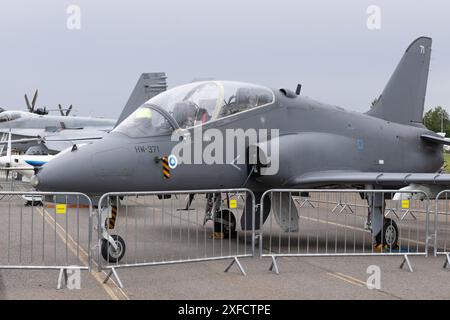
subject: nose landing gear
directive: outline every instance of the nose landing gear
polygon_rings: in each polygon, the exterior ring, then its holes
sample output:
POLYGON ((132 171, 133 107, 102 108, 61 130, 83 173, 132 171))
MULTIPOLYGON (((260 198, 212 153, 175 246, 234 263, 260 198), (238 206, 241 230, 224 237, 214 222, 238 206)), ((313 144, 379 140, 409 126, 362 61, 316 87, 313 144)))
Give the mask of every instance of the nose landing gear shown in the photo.
POLYGON ((118 235, 111 235, 109 231, 114 229, 115 227, 117 216, 117 206, 113 205, 108 209, 103 209, 107 212, 100 214, 103 221, 101 225, 102 229, 101 235, 102 234, 100 249, 101 254, 104 260, 110 263, 118 263, 124 257, 126 249, 125 241, 118 235))
POLYGON ((123 257, 125 253, 126 249, 125 241, 118 235, 111 235, 109 239, 102 239, 101 248, 101 253, 104 260, 111 263, 116 263, 120 261, 123 257))

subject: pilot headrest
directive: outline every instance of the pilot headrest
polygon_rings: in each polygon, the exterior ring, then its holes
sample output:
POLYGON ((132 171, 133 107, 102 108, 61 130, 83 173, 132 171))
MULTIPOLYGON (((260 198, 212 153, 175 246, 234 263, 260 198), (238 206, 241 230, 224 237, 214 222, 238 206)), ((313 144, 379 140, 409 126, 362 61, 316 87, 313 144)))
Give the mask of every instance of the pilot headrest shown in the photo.
POLYGON ((266 94, 262 94, 258 96, 258 106, 270 103, 272 101, 272 97, 270 95, 266 94))
POLYGON ((249 105, 250 103, 251 92, 251 88, 245 87, 243 88, 239 88, 236 93, 236 104, 239 105, 249 105))
POLYGON ((236 97, 236 104, 239 105, 247 105, 251 107, 258 106, 266 104, 270 102, 272 98, 264 91, 258 90, 257 88, 243 87, 245 88, 240 88, 237 90, 236 97))
POLYGON ((173 115, 175 119, 178 123, 180 123, 186 119, 187 117, 191 117, 194 118, 196 114, 197 110, 197 106, 192 102, 188 101, 185 101, 181 102, 177 102, 174 106, 173 115))

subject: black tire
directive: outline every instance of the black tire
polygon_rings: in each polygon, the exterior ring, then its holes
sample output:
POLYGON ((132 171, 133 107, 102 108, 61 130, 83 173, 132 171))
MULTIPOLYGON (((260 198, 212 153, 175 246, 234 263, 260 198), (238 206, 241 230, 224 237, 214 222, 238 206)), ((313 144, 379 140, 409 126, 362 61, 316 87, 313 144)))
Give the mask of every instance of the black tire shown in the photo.
POLYGON ((234 215, 231 211, 227 209, 224 209, 219 212, 216 213, 216 216, 214 220, 214 232, 217 233, 223 233, 224 238, 228 238, 236 233, 236 219, 234 215))
POLYGON ((388 246, 390 248, 396 248, 398 244, 399 234, 397 225, 395 221, 391 219, 387 218, 386 217, 383 227, 382 231, 379 232, 375 239, 378 246, 380 244, 388 246), (381 240, 381 235, 383 236, 381 240))
POLYGON ((111 235, 118 247, 118 252, 111 246, 109 242, 105 239, 102 240, 101 249, 101 253, 104 260, 111 263, 115 263, 120 262, 120 261, 123 257, 125 253, 126 249, 125 241, 118 235, 111 235))

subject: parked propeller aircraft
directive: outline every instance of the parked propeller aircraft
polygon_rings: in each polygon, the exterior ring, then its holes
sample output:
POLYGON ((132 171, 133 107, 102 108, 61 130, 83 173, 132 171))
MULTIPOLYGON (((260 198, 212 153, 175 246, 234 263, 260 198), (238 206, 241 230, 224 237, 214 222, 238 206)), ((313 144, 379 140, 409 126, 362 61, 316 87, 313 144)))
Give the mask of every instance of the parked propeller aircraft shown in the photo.
POLYGON ((55 156, 49 155, 13 155, 12 152, 11 133, 9 133, 7 152, 5 156, 0 156, 0 168, 3 170, 7 170, 7 178, 10 171, 18 172, 24 176, 29 179, 35 174, 34 170, 36 167, 40 167, 49 161, 55 156))
MULTIPOLYGON (((12 145, 14 149, 32 154, 55 154, 81 141, 85 143, 100 139, 107 133, 112 130, 117 123, 121 121, 132 112, 146 101, 155 95, 167 89, 165 73, 144 73, 140 77, 127 103, 119 120, 97 118, 91 117, 81 117, 69 116, 72 106, 67 109, 63 109, 59 104, 59 110, 61 114, 57 116, 48 114, 48 110, 44 108, 35 108, 37 96, 37 91, 30 103, 26 94, 25 97, 29 112, 15 111, 4 111, 0 113, 0 134, 7 135, 10 131, 13 136, 12 145)), ((6 140, 3 138, 1 144, 7 144, 6 140)))
MULTIPOLYGON (((22 155, 12 154, 12 146, 11 133, 9 133, 7 149, 6 155, 0 157, 0 168, 7 171, 7 177, 9 176, 9 172, 11 171, 19 173, 26 178, 29 179, 35 174, 35 170, 41 167, 56 157, 61 155, 71 150, 71 148, 66 149, 62 151, 56 155, 36 155, 24 154, 22 155)), ((84 144, 76 146, 79 148, 85 145, 84 144)))
MULTIPOLYGON (((40 191, 77 191, 96 197, 108 192, 209 189, 246 187, 253 190, 258 204, 264 191, 273 188, 350 188, 369 189, 398 188, 410 185, 429 191, 429 185, 441 189, 450 184, 450 175, 439 173, 443 164, 442 145, 449 142, 423 126, 422 121, 431 53, 432 38, 421 37, 410 44, 374 107, 362 114, 312 100, 300 95, 300 86, 296 93, 288 89, 272 89, 242 82, 213 81, 197 82, 171 89, 149 100, 101 140, 63 155, 47 164, 32 179, 32 184, 40 191), (170 177, 164 174, 161 159, 169 157, 170 177)), ((384 200, 380 193, 368 198, 370 223, 374 244, 397 244, 398 232, 395 222, 384 217, 384 200)), ((119 237, 104 239, 104 245, 112 248, 110 261, 118 260, 124 255, 113 251, 124 247, 117 244, 124 241, 119 237)), ((295 208, 291 199, 283 199, 281 211, 277 202, 272 209, 279 216, 296 215, 288 207, 295 208)), ((241 220, 241 229, 248 230, 252 228, 251 210, 246 210, 247 217, 241 220)), ((262 214, 265 222, 270 210, 270 203, 266 203, 262 214)), ((255 226, 259 229, 260 213, 257 207, 255 226)))
POLYGON ((63 109, 60 103, 57 110, 49 110, 45 107, 36 107, 36 102, 38 95, 38 90, 36 90, 33 97, 31 104, 26 93, 24 97, 28 111, 35 114, 41 115, 45 115, 49 114, 50 111, 59 111, 62 117, 63 116, 69 116, 70 112, 72 111, 73 105, 70 105, 67 109, 63 109))

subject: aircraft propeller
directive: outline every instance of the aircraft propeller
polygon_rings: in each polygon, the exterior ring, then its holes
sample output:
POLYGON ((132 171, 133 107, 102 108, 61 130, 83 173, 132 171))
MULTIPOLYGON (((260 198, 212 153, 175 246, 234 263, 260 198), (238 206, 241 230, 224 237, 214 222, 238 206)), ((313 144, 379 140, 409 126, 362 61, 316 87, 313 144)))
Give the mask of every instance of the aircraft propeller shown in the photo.
POLYGON ((73 105, 71 104, 67 109, 63 109, 61 105, 62 104, 58 104, 58 106, 61 116, 69 116, 70 112, 72 111, 73 105))
POLYGON ((40 115, 47 115, 48 113, 47 109, 45 107, 43 108, 39 108, 35 109, 36 102, 38 95, 38 90, 35 91, 31 104, 26 93, 24 96, 27 108, 30 113, 34 113, 40 115))

